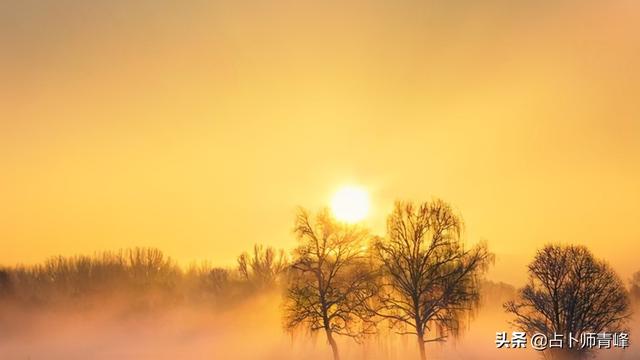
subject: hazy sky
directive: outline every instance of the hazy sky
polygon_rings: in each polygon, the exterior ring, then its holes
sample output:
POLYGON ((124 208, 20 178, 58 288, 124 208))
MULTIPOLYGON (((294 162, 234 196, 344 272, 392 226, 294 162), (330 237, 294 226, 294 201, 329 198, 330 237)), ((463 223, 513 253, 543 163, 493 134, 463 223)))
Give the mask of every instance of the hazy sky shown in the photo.
POLYGON ((635 1, 316 1, 0 1, 0 263, 35 262, 54 254, 71 254, 133 246, 157 246, 183 263, 201 259, 232 265, 236 255, 256 242, 291 248, 293 214, 297 204, 313 209, 327 204, 333 192, 344 184, 357 183, 370 189, 374 208, 368 222, 376 231, 383 231, 385 216, 395 198, 421 200, 437 196, 449 201, 464 215, 469 240, 485 239, 499 258, 491 276, 511 282, 523 281, 525 268, 537 248, 550 241, 585 244, 616 267, 625 278, 639 268, 640 202, 640 5, 635 1))

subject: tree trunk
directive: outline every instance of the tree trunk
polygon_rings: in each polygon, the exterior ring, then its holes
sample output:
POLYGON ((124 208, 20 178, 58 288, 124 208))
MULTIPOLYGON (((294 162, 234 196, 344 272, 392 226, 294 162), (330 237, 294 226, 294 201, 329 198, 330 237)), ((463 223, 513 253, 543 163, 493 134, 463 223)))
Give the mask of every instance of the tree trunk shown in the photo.
POLYGON ((422 360, 426 360, 426 353, 425 348, 424 335, 419 332, 417 336, 418 345, 420 352, 420 359, 422 360))
POLYGON ((329 329, 325 329, 327 337, 327 339, 331 347, 333 354, 333 359, 336 360, 340 360, 340 357, 337 344, 334 338, 333 339, 332 331, 329 329))

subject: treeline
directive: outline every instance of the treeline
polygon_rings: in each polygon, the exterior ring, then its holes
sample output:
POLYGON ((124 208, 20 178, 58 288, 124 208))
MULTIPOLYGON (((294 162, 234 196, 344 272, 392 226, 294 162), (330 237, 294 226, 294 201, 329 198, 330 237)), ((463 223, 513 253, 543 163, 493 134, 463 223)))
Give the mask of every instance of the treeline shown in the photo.
POLYGON ((220 268, 207 263, 194 264, 184 269, 157 248, 136 248, 96 253, 92 256, 52 257, 40 264, 0 268, 0 301, 11 301, 24 305, 91 304, 88 300, 96 298, 102 303, 109 299, 123 298, 137 306, 155 306, 185 303, 197 303, 224 304, 237 303, 274 285, 278 276, 286 267, 286 257, 283 251, 258 245, 249 253, 243 253, 237 258, 238 266, 234 268, 220 268))

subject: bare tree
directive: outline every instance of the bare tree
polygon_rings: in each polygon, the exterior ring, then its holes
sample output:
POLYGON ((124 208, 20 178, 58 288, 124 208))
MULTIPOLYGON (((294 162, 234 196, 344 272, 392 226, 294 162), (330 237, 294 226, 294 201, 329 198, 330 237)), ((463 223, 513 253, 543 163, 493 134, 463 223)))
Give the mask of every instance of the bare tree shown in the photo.
POLYGON ((479 279, 493 259, 485 245, 479 245, 466 250, 461 238, 462 221, 445 202, 437 199, 417 205, 410 203, 397 202, 387 221, 387 238, 377 240, 375 247, 376 257, 381 264, 382 275, 380 279, 378 300, 373 310, 378 315, 389 320, 391 325, 399 334, 412 334, 416 336, 422 360, 426 359, 425 343, 433 341, 445 341, 449 334, 456 335, 460 327, 461 315, 475 306, 479 298, 479 279))
POLYGON ((515 315, 514 325, 530 333, 538 332, 548 335, 558 334, 563 336, 565 347, 546 353, 549 357, 557 359, 582 359, 588 352, 588 348, 581 349, 579 345, 572 348, 568 346, 569 336, 578 340, 583 332, 599 333, 605 331, 619 331, 624 326, 629 306, 627 292, 621 280, 607 264, 594 258, 590 251, 585 246, 571 246, 549 245, 538 251, 532 263, 528 266, 529 276, 528 284, 519 291, 519 299, 504 304, 506 311, 515 315))
POLYGON ((301 209, 298 213, 295 223, 295 233, 299 244, 294 253, 295 257, 290 268, 290 274, 286 298, 286 327, 291 330, 301 325, 313 332, 323 330, 330 345, 335 360, 340 358, 338 347, 333 335, 345 335, 358 340, 372 329, 373 323, 369 321, 369 314, 366 310, 365 303, 373 295, 374 290, 365 250, 369 236, 367 231, 359 226, 339 223, 334 220, 326 209, 318 213, 315 219, 310 219, 310 214, 301 209))
POLYGON ((168 288, 174 286, 180 270, 172 259, 164 255, 159 249, 153 248, 143 248, 138 247, 129 249, 124 252, 124 258, 135 283, 142 288, 153 286, 158 286, 162 288, 168 288))
POLYGON ((237 260, 238 264, 238 270, 242 278, 253 286, 259 288, 271 287, 275 285, 282 272, 286 269, 288 262, 284 250, 278 251, 271 247, 266 248, 261 245, 255 244, 252 254, 245 252, 240 255, 237 260))

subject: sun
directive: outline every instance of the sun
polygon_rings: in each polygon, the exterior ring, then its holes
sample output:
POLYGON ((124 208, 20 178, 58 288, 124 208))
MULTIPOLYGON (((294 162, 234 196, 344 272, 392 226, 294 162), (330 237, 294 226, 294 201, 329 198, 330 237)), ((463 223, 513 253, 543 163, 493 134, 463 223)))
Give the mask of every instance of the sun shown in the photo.
POLYGON ((353 186, 345 186, 337 191, 333 197, 331 203, 331 209, 334 215, 338 220, 350 223, 355 223, 364 219, 368 214, 370 205, 368 192, 361 187, 353 186))

